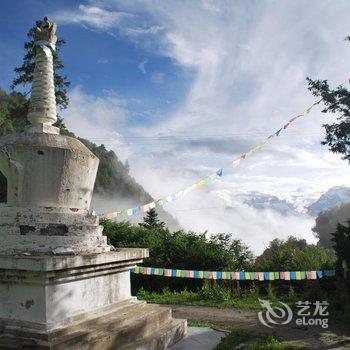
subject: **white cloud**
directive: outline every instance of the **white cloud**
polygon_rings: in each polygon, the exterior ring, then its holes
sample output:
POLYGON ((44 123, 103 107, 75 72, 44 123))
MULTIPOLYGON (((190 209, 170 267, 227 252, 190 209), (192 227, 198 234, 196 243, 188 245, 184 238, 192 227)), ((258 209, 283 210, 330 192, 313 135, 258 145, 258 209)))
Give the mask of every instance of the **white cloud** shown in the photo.
POLYGON ((97 61, 97 63, 102 64, 107 64, 109 62, 108 59, 104 58, 99 58, 97 61))
POLYGON ((80 4, 77 10, 73 11, 62 11, 56 12, 53 16, 54 20, 61 24, 74 23, 82 24, 91 26, 98 29, 107 30, 115 27, 120 25, 126 19, 133 17, 131 14, 125 12, 117 11, 110 11, 102 8, 98 6, 91 5, 87 6, 80 4))
POLYGON ((129 106, 138 102, 138 100, 132 99, 123 99, 118 94, 113 91, 104 91, 103 97, 97 97, 84 92, 82 86, 77 86, 70 91, 69 96, 70 102, 67 109, 62 112, 66 126, 79 137, 86 138, 98 144, 104 144, 110 149, 115 150, 119 158, 123 160, 127 158, 130 154, 130 150, 126 144, 123 136, 120 132, 126 124, 130 117, 129 106))
POLYGON ((124 11, 107 9, 97 1, 92 1, 91 4, 87 5, 80 4, 76 10, 60 10, 55 12, 51 16, 58 24, 78 24, 89 30, 95 30, 102 31, 114 37, 118 37, 120 35, 126 36, 133 40, 138 41, 139 36, 140 37, 151 35, 153 36, 159 34, 163 29, 161 26, 148 24, 147 22, 141 20, 139 15, 124 11))
MULTIPOLYGON (((142 146, 129 144, 132 152, 130 162, 133 175, 155 196, 165 195, 190 184, 206 172, 230 163, 233 157, 280 127, 291 117, 300 113, 315 100, 307 90, 305 80, 307 76, 328 79, 335 84, 346 83, 350 56, 349 45, 342 40, 349 34, 348 21, 348 5, 346 1, 330 2, 325 0, 314 2, 307 1, 261 2, 179 1, 175 2, 155 1, 133 1, 123 2, 110 0, 104 3, 108 11, 97 2, 92 2, 89 8, 80 8, 78 13, 69 14, 66 21, 86 24, 133 39, 134 35, 146 35, 138 44, 155 53, 169 57, 180 67, 194 71, 194 77, 185 98, 167 118, 146 123, 140 127, 133 127, 128 131, 149 141, 142 146), (179 136, 160 140, 153 137, 165 135, 179 136), (127 25, 121 30, 123 19, 127 25)), ((323 115, 318 107, 314 113, 297 121, 286 132, 248 160, 238 170, 227 166, 225 175, 219 185, 234 194, 238 189, 248 191, 256 190, 269 192, 284 198, 290 198, 302 205, 333 185, 350 185, 348 164, 319 144, 323 132, 322 125, 335 118, 323 115)), ((284 237, 288 234, 304 234, 311 239, 310 232, 311 218, 293 217, 286 220, 268 213, 263 217, 256 212, 240 207, 233 213, 212 211, 176 212, 174 207, 168 207, 186 228, 237 232, 253 244, 257 238, 265 242, 276 236, 284 237)), ((176 204, 176 208, 195 207, 208 201, 208 205, 216 200, 216 193, 198 192, 176 204)), ((158 75, 158 82, 165 78, 158 75)))
POLYGON ((155 84, 160 84, 164 83, 165 75, 165 73, 161 72, 154 72, 153 74, 152 72, 151 78, 151 82, 155 84))
POLYGON ((140 63, 138 66, 138 69, 144 74, 146 74, 146 65, 148 61, 147 57, 146 59, 145 57, 140 63))

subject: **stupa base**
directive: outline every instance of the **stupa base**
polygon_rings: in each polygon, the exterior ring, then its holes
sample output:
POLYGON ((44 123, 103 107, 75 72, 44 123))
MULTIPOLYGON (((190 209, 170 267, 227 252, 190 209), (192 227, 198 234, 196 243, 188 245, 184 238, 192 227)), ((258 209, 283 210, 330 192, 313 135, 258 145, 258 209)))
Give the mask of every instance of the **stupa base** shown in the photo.
POLYGON ((186 320, 173 319, 171 316, 171 309, 166 307, 161 307, 157 305, 152 305, 134 300, 131 300, 114 306, 114 311, 106 313, 98 317, 88 319, 83 322, 78 322, 73 323, 68 326, 59 328, 49 332, 44 332, 37 330, 28 328, 28 324, 13 323, 11 327, 7 327, 7 331, 0 336, 0 349, 39 349, 96 350, 109 349, 132 350, 140 349, 145 350, 163 350, 185 337, 187 326, 186 320))
POLYGON ((149 349, 164 349, 182 338, 186 331, 186 321, 172 319, 170 309, 138 301, 130 295, 130 269, 148 255, 148 249, 134 249, 120 249, 116 251, 90 255, 62 256, 0 256, 0 349, 149 349))

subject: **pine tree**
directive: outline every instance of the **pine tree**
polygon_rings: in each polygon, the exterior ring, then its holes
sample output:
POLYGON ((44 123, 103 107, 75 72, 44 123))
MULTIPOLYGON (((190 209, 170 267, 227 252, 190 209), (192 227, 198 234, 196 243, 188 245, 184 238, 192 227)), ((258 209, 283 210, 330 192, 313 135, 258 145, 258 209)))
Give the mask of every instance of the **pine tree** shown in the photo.
POLYGON ((124 167, 127 173, 129 174, 130 168, 129 162, 127 159, 124 164, 124 167))
POLYGON ((158 219, 158 215, 155 209, 153 208, 149 210, 146 215, 143 219, 143 223, 140 223, 140 226, 142 226, 148 229, 157 228, 163 228, 165 225, 166 224, 158 219))
MULTIPOLYGON (((27 36, 29 40, 24 44, 25 52, 23 59, 23 63, 20 67, 16 67, 14 70, 17 76, 13 81, 11 88, 14 89, 18 86, 23 86, 23 87, 32 82, 35 65, 35 55, 34 40, 35 30, 36 26, 40 26, 42 21, 37 21, 35 26, 34 26, 28 31, 27 36)), ((62 38, 58 38, 56 44, 56 50, 53 54, 53 61, 54 77, 56 101, 57 106, 61 109, 67 108, 69 100, 67 94, 67 89, 71 83, 68 80, 67 76, 60 75, 58 71, 65 67, 59 57, 59 49, 67 42, 62 38)))
MULTIPOLYGON (((335 242, 334 248, 336 252, 338 260, 337 265, 338 270, 350 269, 350 221, 348 221, 346 226, 339 223, 338 224, 336 232, 333 235, 332 241, 335 242)), ((347 279, 349 279, 350 277, 349 275, 350 271, 347 271, 347 279)))
MULTIPOLYGON (((308 88, 315 97, 322 97, 325 108, 321 111, 324 113, 337 113, 338 117, 337 118, 338 122, 331 124, 323 124, 326 132, 326 137, 322 144, 327 145, 331 151, 342 155, 344 160, 350 161, 350 140, 349 136, 350 132, 350 91, 341 85, 334 89, 330 88, 327 80, 313 80, 307 77, 308 84, 308 88)), ((350 37, 348 37, 344 40, 350 41, 350 37)))

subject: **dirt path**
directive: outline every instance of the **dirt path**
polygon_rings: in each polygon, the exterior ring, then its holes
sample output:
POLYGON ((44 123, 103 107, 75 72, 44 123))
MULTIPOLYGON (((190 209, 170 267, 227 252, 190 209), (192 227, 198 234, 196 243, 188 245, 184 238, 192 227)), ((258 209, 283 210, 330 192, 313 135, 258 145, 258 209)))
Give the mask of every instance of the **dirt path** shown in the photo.
POLYGON ((257 337, 263 335, 274 335, 277 339, 285 341, 292 345, 296 345, 306 349, 350 349, 350 330, 341 325, 332 325, 326 330, 320 327, 298 326, 292 321, 289 325, 280 325, 270 328, 262 325, 259 321, 257 315, 258 311, 236 309, 234 308, 224 308, 204 307, 177 305, 169 305, 173 310, 174 317, 179 318, 185 318, 189 320, 201 322, 206 322, 233 326, 235 329, 244 330, 253 336, 257 337))

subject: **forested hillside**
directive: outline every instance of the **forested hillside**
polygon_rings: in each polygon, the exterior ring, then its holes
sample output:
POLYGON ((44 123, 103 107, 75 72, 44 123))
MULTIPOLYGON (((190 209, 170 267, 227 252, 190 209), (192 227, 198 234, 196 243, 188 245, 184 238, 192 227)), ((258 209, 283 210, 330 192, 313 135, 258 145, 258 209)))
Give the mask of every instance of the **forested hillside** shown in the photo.
MULTIPOLYGON (((130 176, 128 167, 124 165, 113 151, 106 149, 104 145, 97 145, 85 139, 79 138, 100 160, 94 191, 94 198, 93 203, 96 210, 103 210, 107 208, 110 210, 122 209, 123 205, 134 206, 152 201, 152 198, 134 178, 130 176)), ((2 136, 9 133, 22 132, 28 124, 26 117, 28 109, 28 99, 22 93, 16 92, 7 93, 4 89, 0 89, 0 135, 2 136)), ((173 217, 162 210, 160 214, 161 219, 166 222, 168 227, 172 229, 180 229, 179 225, 173 217)), ((60 118, 57 124, 61 129, 61 133, 75 137, 75 135, 66 128, 62 120, 60 118)), ((137 220, 142 220, 140 216, 137 220)), ((125 220, 129 218, 121 218, 125 220)))

